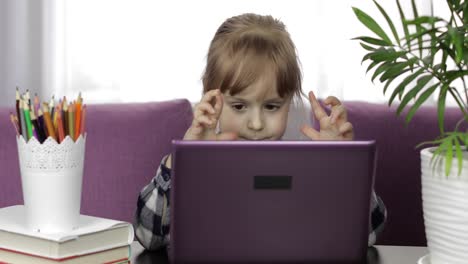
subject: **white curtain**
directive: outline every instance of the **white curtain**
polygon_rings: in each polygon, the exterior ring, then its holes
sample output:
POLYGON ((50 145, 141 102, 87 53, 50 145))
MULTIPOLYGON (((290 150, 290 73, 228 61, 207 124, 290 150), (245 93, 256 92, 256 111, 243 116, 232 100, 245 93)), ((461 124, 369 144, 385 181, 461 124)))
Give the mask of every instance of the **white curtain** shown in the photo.
MULTIPOLYGON (((305 91, 314 90, 319 97, 334 95, 344 100, 362 100, 372 102, 386 102, 379 81, 373 84, 365 73, 368 64, 361 65, 360 60, 365 53, 357 41, 350 38, 373 34, 356 19, 351 7, 355 6, 365 11, 386 27, 386 23, 371 0, 289 0, 244 0, 232 1, 210 0, 182 0, 170 1, 136 0, 4 0, 0 3, 0 105, 12 105, 16 86, 36 92, 43 98, 49 98, 52 94, 74 98, 81 91, 87 103, 160 101, 176 98, 187 98, 194 103, 200 99, 202 87, 200 79, 204 68, 208 46, 217 28, 226 18, 246 12, 272 15, 285 23, 297 48, 303 71, 303 87, 305 91)), ((400 28, 398 12, 394 1, 379 1, 400 28)), ((423 13, 430 13, 430 0, 417 0, 423 13)), ((444 0, 434 0, 435 12, 441 12, 446 4, 444 0)), ((410 0, 400 0, 410 17, 410 0)))
POLYGON ((57 9, 57 3, 53 0, 0 0, 0 106, 13 106, 15 98, 15 90, 18 86, 22 92, 28 89, 34 94, 35 93, 42 97, 50 96, 51 94, 61 92, 64 87, 60 82, 63 78, 57 74, 61 72, 59 63, 62 63, 62 59, 58 57, 63 46, 59 46, 57 40, 58 33, 55 28, 63 22, 57 20, 56 12, 61 10, 61 8, 57 9))

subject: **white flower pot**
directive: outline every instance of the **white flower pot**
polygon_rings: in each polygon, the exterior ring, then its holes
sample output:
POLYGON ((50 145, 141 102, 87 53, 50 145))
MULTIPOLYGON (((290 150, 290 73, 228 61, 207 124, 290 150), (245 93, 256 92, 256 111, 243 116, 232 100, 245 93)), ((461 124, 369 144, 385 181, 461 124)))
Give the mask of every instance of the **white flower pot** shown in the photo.
POLYGON ((464 153, 464 159, 461 175, 458 175, 458 161, 456 157, 453 158, 451 172, 447 177, 445 174, 445 159, 443 158, 437 163, 434 170, 430 162, 435 148, 426 148, 421 151, 422 191, 423 211, 426 235, 430 256, 430 264, 464 264, 468 263, 468 159, 468 153, 464 153))

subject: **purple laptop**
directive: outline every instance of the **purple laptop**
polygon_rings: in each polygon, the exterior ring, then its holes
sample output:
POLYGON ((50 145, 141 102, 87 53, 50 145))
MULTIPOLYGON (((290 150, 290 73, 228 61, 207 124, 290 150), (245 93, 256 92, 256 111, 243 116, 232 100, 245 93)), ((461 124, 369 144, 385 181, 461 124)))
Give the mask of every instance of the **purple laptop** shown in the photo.
POLYGON ((171 199, 171 234, 170 257, 172 263, 361 263, 365 263, 368 237, 370 200, 375 169, 376 147, 375 141, 264 141, 260 142, 244 141, 175 141, 173 143, 173 169, 171 199))

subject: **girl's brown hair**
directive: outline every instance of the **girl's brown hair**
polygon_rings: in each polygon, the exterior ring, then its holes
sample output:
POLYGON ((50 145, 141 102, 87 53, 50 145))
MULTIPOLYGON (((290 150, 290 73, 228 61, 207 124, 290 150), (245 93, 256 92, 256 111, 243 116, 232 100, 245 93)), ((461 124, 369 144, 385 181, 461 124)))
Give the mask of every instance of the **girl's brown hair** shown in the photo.
POLYGON ((210 45, 207 57, 207 65, 202 78, 204 88, 203 93, 215 89, 219 89, 223 92, 228 91, 233 95, 237 94, 255 82, 266 73, 272 73, 276 78, 277 91, 279 96, 283 98, 295 95, 299 98, 303 94, 301 84, 301 73, 295 47, 283 23, 271 16, 264 16, 253 14, 244 14, 227 19, 218 29, 210 45))

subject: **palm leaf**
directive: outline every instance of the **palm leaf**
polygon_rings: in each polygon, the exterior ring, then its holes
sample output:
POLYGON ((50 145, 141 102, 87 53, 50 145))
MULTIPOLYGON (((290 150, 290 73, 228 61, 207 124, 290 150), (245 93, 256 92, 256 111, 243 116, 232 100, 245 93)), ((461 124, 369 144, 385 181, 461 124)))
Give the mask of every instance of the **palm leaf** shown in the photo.
POLYGON ((432 75, 425 75, 420 77, 417 81, 416 85, 404 96, 400 104, 397 109, 397 114, 399 115, 407 104, 413 98, 417 95, 419 91, 421 91, 424 87, 433 77, 432 75))
POLYGON ((392 44, 380 39, 373 38, 371 37, 362 36, 360 37, 353 38, 353 40, 357 39, 365 42, 370 44, 382 46, 389 46, 392 44))
POLYGON ((408 76, 396 87, 389 100, 389 106, 391 105, 396 96, 397 95, 405 89, 405 87, 417 77, 421 74, 423 73, 424 69, 422 68, 408 76))
POLYGON ((451 70, 446 72, 447 82, 449 84, 456 79, 464 76, 468 76, 468 70, 451 70))
POLYGON ((463 12, 463 16, 464 24, 467 25, 468 25, 468 1, 465 1, 464 4, 463 12))
POLYGON ((386 54, 388 53, 386 49, 387 48, 381 47, 372 52, 367 53, 365 56, 364 55, 361 61, 361 64, 365 61, 371 58, 371 56, 375 56, 379 54, 386 54))
POLYGON ((459 107, 459 108, 463 113, 466 117, 468 114, 465 108, 467 107, 463 104, 463 99, 458 90, 457 89, 452 87, 451 89, 449 86, 449 90, 448 90, 457 103, 459 107))
POLYGON ((419 107, 429 98, 429 96, 433 94, 436 89, 440 84, 440 82, 435 84, 429 88, 424 92, 421 95, 416 101, 414 105, 411 107, 406 117, 406 123, 408 124, 411 120, 419 107))
POLYGON ((372 47, 361 42, 360 45, 365 49, 369 51, 374 51, 377 49, 373 47, 372 47))
MULTIPOLYGON (((418 19, 418 13, 417 8, 414 0, 411 1, 412 5, 414 18, 415 20, 418 19)), ((422 36, 420 36, 416 39, 418 39, 419 53, 421 58, 422 56, 422 36)), ((416 30, 418 33, 422 32, 422 28, 420 24, 416 24, 416 30)))
POLYGON ((426 24, 430 24, 442 21, 444 21, 443 19, 439 17, 429 16, 420 16, 412 20, 406 20, 405 23, 409 25, 417 25, 426 24))
POLYGON ((458 175, 460 175, 462 170, 463 156, 459 142, 457 137, 454 138, 455 145, 456 155, 458 162, 458 175))
POLYGON ((399 46, 401 45, 400 42, 398 34, 392 21, 388 15, 382 7, 374 0, 375 5, 377 6, 379 10, 385 18, 387 22, 388 23, 391 30, 398 45, 399 46))
POLYGON ((453 154, 453 145, 452 138, 450 137, 447 144, 445 159, 445 175, 448 176, 450 172, 452 164, 453 154))
POLYGON ((393 81, 394 80, 399 76, 397 76, 387 79, 386 83, 383 90, 383 94, 387 93, 386 92, 386 91, 390 85, 393 81))
POLYGON ((437 109, 438 119, 439 129, 441 134, 445 133, 444 132, 444 119, 445 109, 446 95, 449 88, 450 87, 446 84, 443 84, 439 94, 438 101, 437 109))
MULTIPOLYGON (((432 31, 428 34, 430 34, 431 40, 431 59, 430 63, 431 67, 433 65, 435 56, 438 51, 437 47, 437 41, 436 33, 432 31)), ((434 30, 435 28, 435 22, 431 23, 431 29, 434 30)), ((433 4, 431 0, 431 15, 433 15, 433 4)))
POLYGON ((404 15, 404 13, 401 7, 400 2, 399 0, 396 0, 397 4, 401 19, 405 36, 409 52, 410 50, 411 52, 411 47, 410 43, 408 25, 405 23, 404 22, 406 19, 404 15))
POLYGON ((385 50, 380 50, 375 52, 370 55, 370 59, 374 61, 392 61, 398 58, 407 53, 406 51, 402 51, 396 52, 395 50, 391 49, 383 49, 385 50))
POLYGON ((374 67, 381 62, 373 61, 368 67, 366 71, 366 74, 368 72, 374 67))
POLYGON ((459 64, 463 58, 463 36, 460 36, 460 34, 455 28, 451 27, 449 27, 448 32, 450 36, 451 39, 451 43, 454 45, 455 49, 455 60, 457 64, 459 64))
POLYGON ((443 140, 441 144, 435 150, 432 157, 430 162, 432 165, 433 172, 441 157, 441 153, 444 152, 450 142, 450 139, 446 138, 443 138, 443 140))
POLYGON ((380 82, 383 82, 388 79, 393 77, 401 75, 406 72, 410 70, 415 62, 417 61, 417 58, 411 58, 410 60, 403 62, 399 62, 394 64, 394 66, 388 69, 388 71, 383 74, 380 78, 380 82), (405 70, 406 66, 407 67, 409 66, 411 67, 405 70))
MULTIPOLYGON (((388 61, 384 63, 379 66, 375 71, 371 79, 372 83, 376 77, 380 74, 388 69, 393 63, 394 62, 388 61)), ((375 60, 374 62, 376 62, 375 60)))
POLYGON ((431 34, 439 32, 439 29, 435 28, 430 28, 432 29, 426 29, 416 33, 410 34, 409 37, 410 42, 415 39, 418 39, 427 34, 431 34))
POLYGON ((396 64, 392 67, 391 67, 379 78, 380 82, 383 82, 390 78, 403 74, 409 71, 411 69, 404 69, 409 65, 405 62, 403 63, 394 63, 396 64))
POLYGON ((367 14, 361 10, 357 8, 353 7, 353 10, 359 20, 368 28, 376 34, 384 41, 390 44, 392 43, 388 36, 386 34, 381 27, 377 24, 375 20, 367 14))
POLYGON ((441 143, 446 139, 441 138, 443 139, 439 139, 430 141, 425 141, 421 143, 419 143, 416 147, 416 148, 420 148, 421 147, 429 144, 434 145, 440 145, 440 143, 441 143))

